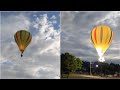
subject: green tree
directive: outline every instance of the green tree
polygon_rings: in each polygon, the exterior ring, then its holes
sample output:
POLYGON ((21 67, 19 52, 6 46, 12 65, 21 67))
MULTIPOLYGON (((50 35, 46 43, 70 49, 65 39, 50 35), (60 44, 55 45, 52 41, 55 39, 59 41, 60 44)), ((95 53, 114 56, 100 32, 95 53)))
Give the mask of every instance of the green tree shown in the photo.
POLYGON ((80 70, 82 68, 82 64, 83 64, 81 60, 80 59, 75 57, 74 55, 67 53, 63 54, 61 54, 61 69, 62 75, 64 73, 68 73, 69 74, 71 72, 75 72, 76 70, 80 70))
POLYGON ((83 62, 81 62, 83 61, 79 59, 81 58, 76 58, 77 69, 78 71, 82 69, 83 62))
POLYGON ((68 53, 65 53, 65 57, 64 64, 65 67, 64 67, 67 71, 71 72, 75 72, 77 68, 77 66, 76 62, 77 64, 75 56, 72 55, 68 53))

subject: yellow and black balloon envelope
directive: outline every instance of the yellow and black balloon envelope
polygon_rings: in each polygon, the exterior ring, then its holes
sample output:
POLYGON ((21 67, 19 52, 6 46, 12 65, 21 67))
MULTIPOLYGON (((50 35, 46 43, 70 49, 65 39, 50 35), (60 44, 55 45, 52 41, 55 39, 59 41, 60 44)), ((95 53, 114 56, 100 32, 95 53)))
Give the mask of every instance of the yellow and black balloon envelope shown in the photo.
POLYGON ((32 39, 32 37, 31 33, 25 30, 19 30, 21 31, 17 31, 14 36, 15 42, 16 42, 18 46, 20 51, 21 51, 21 57, 24 55, 22 55, 26 48, 30 43, 32 39))
POLYGON ((95 47, 100 58, 98 59, 101 61, 105 61, 103 57, 103 55, 110 45, 112 41, 113 37, 113 33, 114 34, 110 27, 108 26, 98 26, 94 28, 91 33, 91 40, 94 46, 95 47))

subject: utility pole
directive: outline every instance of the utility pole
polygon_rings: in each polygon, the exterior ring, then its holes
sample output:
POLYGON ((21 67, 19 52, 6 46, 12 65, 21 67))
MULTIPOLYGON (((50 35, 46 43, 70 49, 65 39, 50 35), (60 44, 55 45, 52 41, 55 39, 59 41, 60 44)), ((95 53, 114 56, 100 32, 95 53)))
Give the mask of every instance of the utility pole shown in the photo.
POLYGON ((91 68, 91 59, 90 62, 90 75, 92 75, 91 68))

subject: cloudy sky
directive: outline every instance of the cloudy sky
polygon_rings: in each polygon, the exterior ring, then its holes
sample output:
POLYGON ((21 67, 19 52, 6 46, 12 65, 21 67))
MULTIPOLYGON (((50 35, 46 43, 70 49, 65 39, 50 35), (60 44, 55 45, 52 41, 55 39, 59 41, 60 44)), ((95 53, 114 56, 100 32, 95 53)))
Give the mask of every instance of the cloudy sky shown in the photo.
POLYGON ((114 11, 115 12, 111 11, 107 12, 103 11, 86 11, 78 12, 80 11, 75 11, 69 12, 71 11, 61 12, 61 53, 69 52, 70 53, 76 56, 81 58, 82 60, 89 61, 98 61, 98 57, 99 59, 97 52, 92 43, 90 37, 91 30, 96 26, 99 25, 107 25, 111 28, 114 33, 114 37, 112 43, 108 49, 105 53, 104 55, 106 62, 111 63, 109 62, 118 63, 120 64, 120 12, 114 11))
POLYGON ((61 77, 59 77, 60 75, 60 12, 41 12, 33 11, 35 12, 30 11, 32 12, 1 12, 0 14, 1 20, 0 42, 1 53, 0 60, 0 78, 15 78, 27 79, 31 78, 36 79, 36 78, 41 79, 56 79, 61 77), (18 30, 25 30, 29 31, 32 35, 32 40, 28 47, 26 49, 24 53, 22 58, 21 59, 21 54, 16 43, 15 44, 14 35, 18 30))

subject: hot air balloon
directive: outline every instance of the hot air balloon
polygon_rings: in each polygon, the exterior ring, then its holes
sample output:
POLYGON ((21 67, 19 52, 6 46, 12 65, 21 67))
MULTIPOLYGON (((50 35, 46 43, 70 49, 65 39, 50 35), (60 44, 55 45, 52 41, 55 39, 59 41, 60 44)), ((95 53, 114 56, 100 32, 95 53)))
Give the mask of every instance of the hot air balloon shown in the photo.
POLYGON ((18 46, 20 51, 21 51, 21 58, 23 55, 23 53, 28 45, 29 45, 32 39, 32 35, 30 34, 31 33, 25 30, 19 30, 21 31, 17 31, 14 36, 15 42, 16 42, 18 46))
POLYGON ((101 62, 105 61, 104 57, 103 56, 106 51, 110 45, 112 41, 114 33, 113 32, 109 26, 98 26, 94 28, 91 33, 91 40, 93 44, 96 49, 97 52, 99 56, 99 61, 101 61, 101 62))

